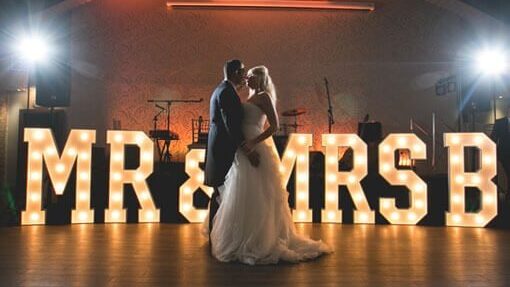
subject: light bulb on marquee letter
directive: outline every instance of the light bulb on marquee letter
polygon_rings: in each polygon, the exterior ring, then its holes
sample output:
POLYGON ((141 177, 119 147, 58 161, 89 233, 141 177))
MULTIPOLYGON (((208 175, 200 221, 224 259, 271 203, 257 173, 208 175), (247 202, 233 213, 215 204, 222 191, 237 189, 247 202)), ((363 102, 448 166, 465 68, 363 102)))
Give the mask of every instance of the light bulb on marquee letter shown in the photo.
POLYGON ((71 172, 75 161, 77 162, 76 175, 76 209, 72 210, 71 223, 93 223, 94 219, 94 215, 93 211, 90 207, 90 194, 91 154, 92 144, 95 143, 95 130, 71 130, 64 148, 60 157, 57 149, 53 135, 50 129, 35 128, 25 128, 24 133, 24 139, 28 144, 26 210, 22 212, 22 225, 35 224, 45 224, 45 213, 42 209, 42 182, 43 160, 46 164, 47 170, 55 191, 56 195, 62 195, 71 172))
POLYGON ((375 223, 375 213, 370 207, 362 188, 360 182, 367 174, 367 146, 365 142, 355 134, 322 134, 322 140, 323 144, 326 148, 325 163, 325 208, 322 212, 322 222, 337 223, 342 223, 342 214, 338 207, 338 203, 339 199, 338 194, 338 185, 346 185, 348 190, 352 198, 356 209, 354 212, 354 223, 375 223), (353 151, 353 170, 338 172, 338 147, 350 147, 353 151))
MULTIPOLYGON (((293 211, 293 222, 312 222, 312 211, 309 207, 309 149, 312 145, 312 134, 291 134, 288 140, 288 142, 281 161, 279 170, 283 180, 284 187, 286 187, 292 173, 295 162, 296 164, 296 170, 295 177, 296 181, 295 208, 293 211)), ((272 137, 266 142, 272 145, 274 152, 278 155, 272 137)))
POLYGON ((448 147, 449 155, 448 165, 449 183, 449 193, 450 203, 449 212, 446 213, 446 226, 482 227, 486 226, 497 214, 497 187, 491 180, 496 174, 496 144, 483 133, 445 133, 444 136, 445 147, 448 147), (464 165, 464 147, 476 147, 479 149, 481 166, 479 170, 475 172, 465 172, 464 165), (480 191, 480 210, 475 213, 469 213, 465 211, 465 187, 477 187, 480 191))
POLYGON ((379 172, 390 184, 395 185, 405 186, 409 189, 410 207, 406 209, 397 209, 394 198, 380 198, 380 213, 392 224, 408 224, 413 225, 418 223, 427 213, 427 185, 413 170, 399 170, 395 168, 395 151, 401 149, 409 149, 411 159, 426 159, 426 144, 414 134, 389 134, 379 146, 379 172))
POLYGON ((134 190, 140 204, 141 208, 138 213, 138 222, 160 222, 160 210, 156 208, 147 184, 146 179, 153 171, 153 158, 152 156, 154 147, 152 142, 142 131, 116 131, 107 131, 107 141, 110 145, 110 165, 109 188, 109 207, 105 212, 105 223, 122 223, 126 222, 126 211, 123 207, 123 185, 127 183, 132 184, 134 190), (139 155, 140 161, 140 166, 135 170, 124 170, 124 157, 125 145, 135 145, 139 147, 140 151, 139 155))
POLYGON ((204 221, 208 213, 208 209, 198 209, 193 206, 193 195, 199 188, 205 192, 210 197, 212 196, 213 188, 204 185, 204 173, 199 166, 200 163, 205 161, 205 149, 193 149, 187 153, 185 160, 185 172, 190 178, 179 188, 179 211, 190 223, 199 223, 204 221))

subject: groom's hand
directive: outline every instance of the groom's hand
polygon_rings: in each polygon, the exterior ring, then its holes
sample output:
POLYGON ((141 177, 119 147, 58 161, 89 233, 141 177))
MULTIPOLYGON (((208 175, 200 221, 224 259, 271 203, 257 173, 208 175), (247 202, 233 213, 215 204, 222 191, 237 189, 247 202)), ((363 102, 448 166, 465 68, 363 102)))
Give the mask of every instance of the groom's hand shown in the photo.
POLYGON ((247 155, 250 162, 252 166, 257 167, 259 167, 258 166, 260 162, 260 157, 258 153, 259 152, 253 151, 248 154, 247 155))
POLYGON ((244 151, 247 154, 251 153, 254 149, 254 144, 250 141, 247 140, 242 143, 241 142, 241 147, 244 151))

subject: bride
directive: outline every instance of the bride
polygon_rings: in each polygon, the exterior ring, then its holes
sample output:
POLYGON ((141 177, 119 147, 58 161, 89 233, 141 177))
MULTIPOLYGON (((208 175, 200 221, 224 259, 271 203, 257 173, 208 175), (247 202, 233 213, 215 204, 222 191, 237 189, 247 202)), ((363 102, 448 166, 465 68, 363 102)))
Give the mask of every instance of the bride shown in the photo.
POLYGON ((248 101, 243 103, 244 117, 242 128, 245 138, 244 148, 248 151, 255 150, 260 154, 260 163, 258 167, 252 166, 244 152, 237 152, 233 164, 228 173, 223 188, 220 192, 220 206, 213 220, 213 228, 210 235, 212 253, 219 261, 239 261, 250 265, 259 264, 274 264, 281 260, 291 262, 297 262, 317 257, 324 253, 332 252, 331 248, 321 241, 314 241, 297 234, 288 204, 288 195, 279 171, 279 158, 274 148, 267 141, 278 128, 278 118, 275 106, 276 102, 275 88, 265 66, 257 66, 248 71, 248 86, 250 90, 248 101), (266 119, 270 125, 264 130, 266 119))

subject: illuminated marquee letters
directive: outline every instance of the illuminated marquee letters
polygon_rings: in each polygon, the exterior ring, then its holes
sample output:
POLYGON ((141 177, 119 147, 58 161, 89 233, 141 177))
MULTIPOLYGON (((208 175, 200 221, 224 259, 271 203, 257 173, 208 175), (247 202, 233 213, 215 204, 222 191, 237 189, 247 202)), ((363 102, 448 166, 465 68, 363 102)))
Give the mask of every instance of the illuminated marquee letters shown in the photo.
MULTIPOLYGON (((312 222, 312 211, 309 207, 309 154, 308 150, 312 143, 312 136, 309 134, 291 134, 279 168, 285 186, 286 186, 292 174, 295 164, 296 166, 296 207, 293 211, 293 220, 296 222, 312 222)), ((190 178, 182 185, 179 191, 179 211, 189 222, 203 222, 209 210, 197 209, 193 206, 193 193, 200 188, 210 197, 212 195, 213 189, 204 185, 204 175, 198 164, 205 160, 205 150, 191 150, 186 156, 186 164, 185 171, 190 178)), ((277 151, 273 141, 271 139, 266 142, 271 144, 275 154, 277 155, 277 151)))
POLYGON ((48 173, 56 194, 62 195, 68 180, 75 161, 77 162, 76 177, 76 209, 72 210, 71 223, 94 223, 94 214, 90 207, 91 150, 92 145, 95 141, 95 131, 91 130, 71 130, 63 151, 60 157, 52 133, 50 129, 29 128, 24 129, 24 140, 28 142, 27 175, 26 210, 22 212, 21 224, 45 224, 45 211, 42 210, 42 186, 43 162, 46 162, 48 173))
POLYGON ((146 178, 153 172, 153 143, 143 132, 135 131, 107 131, 107 143, 111 145, 110 160, 109 195, 109 207, 105 212, 105 222, 109 223, 126 222, 126 211, 123 207, 123 186, 126 182, 132 184, 133 188, 141 206, 139 213, 139 222, 159 222, 160 216, 160 212, 156 207, 152 199, 150 191, 146 182, 146 178), (139 146, 140 152, 140 166, 135 170, 124 170, 124 149, 127 144, 139 146))
POLYGON ((411 170, 399 170, 395 168, 395 151, 401 149, 406 149, 410 150, 411 159, 426 159, 426 145, 415 134, 390 134, 379 146, 379 172, 391 185, 398 185, 405 186, 409 189, 410 207, 406 209, 398 209, 395 204, 395 199, 383 198, 380 199, 380 213, 392 224, 417 224, 427 213, 427 184, 411 170))
POLYGON ((203 222, 208 213, 208 209, 196 209, 193 205, 193 194, 200 188, 210 197, 212 196, 213 188, 204 185, 204 173, 200 168, 198 164, 205 161, 205 149, 193 149, 186 155, 185 164, 185 172, 190 178, 179 188, 179 211, 189 222, 196 223, 203 222))
POLYGON ((322 222, 342 223, 342 215, 340 210, 338 210, 338 185, 346 185, 348 190, 352 198, 356 209, 354 212, 354 223, 375 223, 375 213, 371 209, 362 188, 360 182, 367 174, 367 145, 357 135, 351 134, 328 134, 322 136, 322 144, 326 147, 325 166, 325 208, 322 212, 322 222), (352 148, 353 152, 353 167, 351 171, 346 171, 338 172, 339 153, 338 151, 339 147, 352 148))
POLYGON ((444 136, 444 142, 449 151, 448 164, 450 211, 446 216, 446 226, 482 227, 488 224, 497 214, 497 187, 491 180, 496 174, 496 145, 484 133, 446 133, 444 136), (477 187, 480 191, 480 208, 478 212, 474 213, 467 213, 465 209, 465 187, 477 187), (480 156, 480 168, 475 172, 465 172, 464 155, 464 151, 465 147, 478 147, 480 156))
MULTIPOLYGON (((57 148, 51 130, 40 128, 25 128, 24 139, 28 144, 26 206, 21 215, 21 225, 45 224, 45 212, 42 205, 42 188, 44 163, 55 193, 62 196, 76 161, 76 195, 75 208, 71 212, 71 223, 94 223, 94 212, 90 207, 92 146, 95 142, 96 134, 95 130, 71 130, 61 154, 57 148)), ((496 146, 484 133, 446 133, 443 138, 448 151, 448 167, 450 208, 446 215, 446 226, 484 227, 497 215, 497 187, 491 180, 496 174, 496 146), (477 171, 465 172, 464 150, 467 146, 478 148, 480 163, 477 171), (474 187, 480 190, 480 210, 468 212, 465 207, 465 187, 474 187)), ((107 131, 107 142, 110 146, 109 205, 105 213, 105 223, 126 223, 126 210, 123 205, 124 183, 132 185, 141 207, 138 213, 139 222, 160 222, 160 212, 152 198, 146 179, 153 171, 153 160, 154 144, 142 131, 107 131), (139 147, 140 166, 135 170, 124 169, 125 145, 134 145, 139 147)), ((367 146, 356 134, 323 134, 321 143, 325 149, 325 207, 322 211, 322 223, 342 223, 342 217, 339 209, 338 185, 346 186, 355 206, 354 223, 374 223, 375 213, 370 207, 360 182, 367 174, 367 146), (348 171, 338 171, 339 148, 351 148, 353 152, 353 168, 348 171)), ((379 146, 379 174, 392 185, 404 186, 409 190, 409 208, 397 208, 394 198, 380 198, 380 213, 392 224, 417 224, 427 213, 427 184, 411 169, 398 169, 395 164, 395 151, 409 150, 412 161, 426 159, 426 144, 413 134, 390 134, 379 146)), ((295 169, 296 202, 293 217, 294 222, 312 222, 312 211, 309 206, 309 149, 312 145, 312 134, 292 134, 280 162, 279 169, 285 187, 295 169)), ((193 149, 186 156, 185 171, 189 178, 179 189, 179 211, 189 222, 203 222, 208 213, 208 209, 196 209, 193 204, 193 194, 201 188, 208 196, 212 195, 213 189, 204 185, 204 172, 199 166, 205 159, 205 149, 193 149)), ((275 144, 270 138, 269 142, 277 156, 275 144)))
MULTIPOLYGON (((295 164, 296 166, 295 180, 296 180, 295 208, 293 211, 293 222, 312 222, 312 211, 309 207, 309 149, 312 145, 312 134, 291 134, 288 140, 287 146, 283 154, 280 165, 280 171, 283 178, 284 185, 286 186, 291 176, 295 164)), ((276 153, 276 149, 273 141, 274 152, 276 153)))

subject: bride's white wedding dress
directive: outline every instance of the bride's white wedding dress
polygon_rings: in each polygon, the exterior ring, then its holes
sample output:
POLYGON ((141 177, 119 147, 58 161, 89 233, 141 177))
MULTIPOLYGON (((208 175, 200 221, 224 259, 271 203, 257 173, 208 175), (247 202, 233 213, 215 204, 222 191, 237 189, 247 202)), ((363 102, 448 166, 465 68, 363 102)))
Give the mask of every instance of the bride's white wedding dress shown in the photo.
MULTIPOLYGON (((258 167, 253 167, 244 153, 239 151, 236 153, 233 165, 227 174, 224 186, 220 190, 220 206, 214 218, 213 229, 210 235, 212 253, 219 261, 238 261, 248 264, 271 264, 276 263, 280 260, 291 262, 297 262, 317 257, 322 254, 332 252, 331 248, 321 241, 315 241, 297 234, 295 228, 288 203, 288 194, 281 178, 279 170, 279 160, 275 147, 263 141, 255 147, 260 156, 260 163, 258 167)), ((244 114, 243 131, 246 139, 254 138, 263 132, 266 116, 256 104, 249 103, 243 103, 244 114)))

